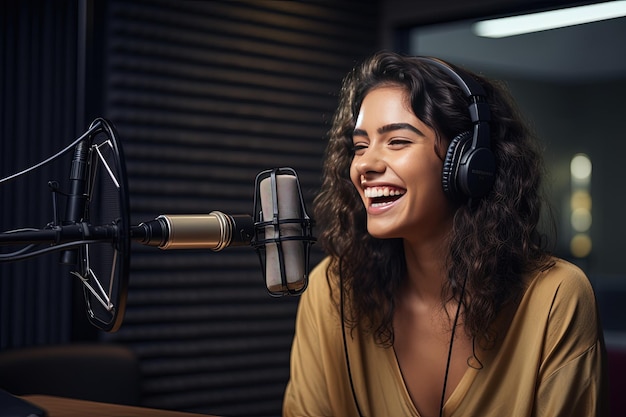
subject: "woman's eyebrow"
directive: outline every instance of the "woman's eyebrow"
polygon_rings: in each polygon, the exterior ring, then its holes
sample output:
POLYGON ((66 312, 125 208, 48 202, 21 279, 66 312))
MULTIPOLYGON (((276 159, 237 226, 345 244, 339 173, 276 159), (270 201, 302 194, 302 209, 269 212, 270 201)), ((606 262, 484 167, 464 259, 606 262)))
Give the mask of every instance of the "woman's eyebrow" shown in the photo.
POLYGON ((425 136, 425 134, 414 126, 408 123, 393 123, 391 124, 385 125, 377 129, 379 134, 387 133, 392 131, 401 130, 409 130, 421 136, 425 136))
MULTIPOLYGON (((408 123, 392 123, 383 126, 377 129, 378 134, 382 134, 394 131, 403 130, 408 130, 413 132, 420 136, 425 136, 425 134, 414 126, 408 123)), ((356 128, 353 132, 352 137, 356 136, 369 137, 368 133, 364 129, 356 128)))

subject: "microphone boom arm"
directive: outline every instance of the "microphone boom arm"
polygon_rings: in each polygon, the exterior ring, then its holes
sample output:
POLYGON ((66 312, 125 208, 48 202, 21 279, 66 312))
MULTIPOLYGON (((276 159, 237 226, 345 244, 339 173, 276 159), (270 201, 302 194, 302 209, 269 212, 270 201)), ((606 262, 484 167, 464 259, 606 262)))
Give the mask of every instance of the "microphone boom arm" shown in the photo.
POLYGON ((26 229, 15 231, 11 231, 0 233, 0 245, 34 244, 44 244, 57 245, 76 242, 105 242, 109 241, 114 242, 117 237, 118 231, 118 225, 109 225, 93 226, 83 222, 62 226, 54 226, 50 228, 40 229, 26 229))

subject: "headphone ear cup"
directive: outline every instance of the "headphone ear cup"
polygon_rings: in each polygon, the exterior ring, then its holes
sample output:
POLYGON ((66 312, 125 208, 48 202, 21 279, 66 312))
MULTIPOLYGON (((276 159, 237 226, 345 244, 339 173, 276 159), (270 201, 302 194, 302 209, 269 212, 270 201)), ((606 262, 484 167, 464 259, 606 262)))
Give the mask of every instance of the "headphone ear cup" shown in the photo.
POLYGON ((457 201, 461 200, 463 196, 459 190, 458 177, 459 166, 461 158, 466 147, 472 137, 472 132, 466 131, 453 138, 448 147, 443 165, 442 178, 442 186, 445 194, 453 201, 457 201))
POLYGON ((462 149, 462 155, 461 164, 458 169, 457 178, 458 186, 463 194, 473 199, 482 197, 490 191, 494 182, 495 174, 495 165, 494 156, 491 150, 487 148, 478 148, 471 150, 462 149))

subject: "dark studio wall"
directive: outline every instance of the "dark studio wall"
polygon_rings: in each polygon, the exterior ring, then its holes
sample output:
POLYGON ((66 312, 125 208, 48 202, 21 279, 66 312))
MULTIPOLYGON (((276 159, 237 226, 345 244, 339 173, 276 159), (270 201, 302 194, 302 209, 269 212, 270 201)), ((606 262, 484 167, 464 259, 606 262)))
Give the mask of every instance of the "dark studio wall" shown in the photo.
MULTIPOLYGON (((97 115, 115 123, 123 145, 130 191, 131 223, 149 220, 162 213, 207 213, 215 209, 234 214, 251 214, 255 175, 261 170, 289 165, 297 171, 309 210, 320 179, 324 141, 342 78, 356 61, 378 48, 378 2, 186 1, 28 1, 2 3, 2 177, 42 160, 77 138, 97 115)), ((133 244, 126 317, 119 331, 106 334, 86 324, 82 299, 73 295, 77 285, 52 255, 13 264, 0 264, 0 348, 7 350, 30 346, 88 341, 126 345, 138 355, 142 374, 142 405, 226 415, 278 415, 285 385, 297 298, 272 298, 266 292, 257 255, 249 248, 229 248, 217 254, 209 251, 165 251, 133 244)), ((70 162, 63 160, 29 178, 2 188, 3 231, 23 226, 42 227, 52 218, 46 182, 51 178, 66 180, 70 162)), ((318 247, 313 254, 312 265, 322 257, 318 247)))
MULTIPOLYGON (((72 1, 5 1, 0 4, 0 177, 5 177, 33 165, 54 154, 73 140, 83 123, 79 116, 77 98, 83 92, 77 51, 79 34, 77 5, 72 1)), ((72 336, 72 283, 58 266, 58 255, 53 254, 23 262, 0 265, 0 348, 6 348, 67 342, 72 336)), ((69 164, 60 163, 50 165, 18 180, 0 185, 0 230, 5 231, 23 227, 42 227, 52 220, 52 196, 46 184, 50 180, 64 180, 68 174, 69 164)))

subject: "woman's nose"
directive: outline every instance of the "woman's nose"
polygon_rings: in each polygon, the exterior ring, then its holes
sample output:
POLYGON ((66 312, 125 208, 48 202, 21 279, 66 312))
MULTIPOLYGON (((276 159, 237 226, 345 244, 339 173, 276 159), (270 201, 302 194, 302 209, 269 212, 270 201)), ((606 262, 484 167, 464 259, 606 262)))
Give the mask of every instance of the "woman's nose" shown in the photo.
POLYGON ((353 162, 355 167, 359 174, 364 175, 370 173, 380 173, 384 171, 386 166, 383 156, 376 150, 370 147, 364 151, 361 155, 355 157, 353 162))

